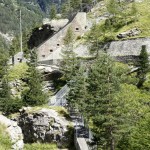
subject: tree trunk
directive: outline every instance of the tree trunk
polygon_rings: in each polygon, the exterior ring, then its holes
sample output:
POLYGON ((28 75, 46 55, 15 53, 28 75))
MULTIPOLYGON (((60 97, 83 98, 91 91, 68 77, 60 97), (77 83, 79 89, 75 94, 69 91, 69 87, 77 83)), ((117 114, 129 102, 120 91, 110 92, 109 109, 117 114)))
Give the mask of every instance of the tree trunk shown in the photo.
POLYGON ((14 55, 13 54, 12 59, 12 64, 14 67, 15 61, 14 55))
POLYGON ((110 135, 111 133, 110 137, 111 135, 110 146, 110 150, 115 150, 115 142, 112 134, 112 130, 110 130, 110 135))

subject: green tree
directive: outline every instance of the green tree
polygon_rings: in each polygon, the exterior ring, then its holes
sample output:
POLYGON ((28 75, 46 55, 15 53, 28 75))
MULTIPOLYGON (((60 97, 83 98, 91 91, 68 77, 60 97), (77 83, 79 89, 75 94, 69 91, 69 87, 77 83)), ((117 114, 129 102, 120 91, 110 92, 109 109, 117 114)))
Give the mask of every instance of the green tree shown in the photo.
POLYGON ((76 70, 74 77, 73 75, 69 83, 70 90, 68 95, 67 97, 68 101, 71 106, 74 106, 78 108, 80 112, 84 113, 85 104, 84 101, 87 95, 86 91, 87 93, 86 87, 87 81, 86 83, 87 78, 86 71, 85 73, 86 69, 85 66, 81 65, 83 66, 80 66, 78 70, 76 70))
POLYGON ((146 45, 143 45, 142 48, 141 52, 139 56, 139 58, 138 67, 139 67, 137 72, 137 76, 139 79, 139 83, 138 81, 137 87, 140 88, 142 87, 144 82, 145 82, 146 78, 146 74, 147 74, 150 68, 149 67, 149 61, 148 54, 146 49, 146 45))
POLYGON ((20 37, 15 37, 13 40, 9 50, 9 54, 12 58, 12 63, 14 66, 15 61, 14 63, 15 60, 14 59, 15 54, 20 51, 19 38, 20 37))
POLYGON ((54 5, 53 3, 50 9, 50 19, 52 19, 56 18, 57 10, 55 3, 54 5))
POLYGON ((119 100, 119 103, 122 103, 122 107, 120 107, 120 110, 126 119, 124 131, 124 134, 123 131, 117 145, 117 149, 126 150, 133 150, 138 149, 136 150, 145 149, 145 150, 149 149, 149 136, 150 132, 148 124, 149 124, 149 105, 146 104, 149 104, 150 94, 142 92, 142 91, 135 86, 126 84, 122 84, 121 87, 121 89, 117 96, 119 100))
POLYGON ((0 49, 0 111, 1 111, 7 115, 13 112, 19 111, 18 110, 21 108, 22 104, 21 100, 19 98, 13 99, 11 96, 10 89, 8 81, 8 76, 7 78, 8 72, 8 68, 7 64, 8 60, 8 54, 4 49, 0 49))
POLYGON ((22 93, 22 97, 23 101, 26 106, 33 106, 45 104, 47 101, 47 96, 42 90, 42 78, 40 72, 36 69, 37 63, 37 56, 35 50, 31 50, 30 55, 30 61, 28 65, 29 65, 28 72, 28 81, 27 86, 28 84, 28 89, 27 89, 22 93))
POLYGON ((68 81, 70 81, 73 75, 74 77, 75 73, 75 72, 77 68, 78 64, 77 56, 76 55, 74 51, 73 50, 74 35, 72 30, 71 27, 67 30, 66 36, 64 38, 64 43, 65 47, 66 48, 62 49, 62 53, 63 61, 61 65, 61 69, 64 73, 64 78, 68 81))
POLYGON ((5 50, 1 49, 0 50, 0 110, 4 112, 5 112, 8 102, 10 99, 10 91, 8 86, 8 82, 6 77, 7 75, 7 65, 8 55, 5 50))
POLYGON ((81 0, 71 0, 71 5, 74 10, 79 10, 81 5, 82 5, 81 2, 81 0))
POLYGON ((65 4, 62 4, 61 8, 61 12, 62 18, 68 18, 69 13, 70 9, 69 8, 69 4, 67 3, 63 3, 65 4))
POLYGON ((93 126, 93 130, 95 137, 96 141, 98 142, 99 148, 106 149, 114 150, 115 148, 117 134, 119 123, 118 117, 119 117, 116 111, 117 103, 115 98, 115 94, 119 91, 119 82, 115 74, 114 64, 112 60, 105 54, 100 54, 100 55, 93 65, 92 65, 89 73, 88 86, 88 92, 90 95, 90 100, 88 104, 90 109, 90 114, 92 121, 93 126))

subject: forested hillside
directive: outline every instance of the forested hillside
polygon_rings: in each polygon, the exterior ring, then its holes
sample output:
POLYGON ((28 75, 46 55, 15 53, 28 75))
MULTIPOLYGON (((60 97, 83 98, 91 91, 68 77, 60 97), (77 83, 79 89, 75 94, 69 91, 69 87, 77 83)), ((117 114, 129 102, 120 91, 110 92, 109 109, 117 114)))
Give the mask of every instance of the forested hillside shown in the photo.
MULTIPOLYGON (((17 62, 10 65, 8 61, 11 55, 13 61, 14 56, 20 49, 20 42, 18 37, 13 40, 11 45, 5 44, 6 40, 0 37, 0 113, 17 121, 23 132, 25 138, 24 141, 25 145, 24 150, 37 149, 37 150, 58 149, 66 148, 69 150, 74 150, 74 146, 78 142, 77 138, 82 138, 88 147, 94 150, 150 150, 150 51, 150 32, 149 28, 150 20, 149 18, 150 4, 149 0, 115 0, 95 0, 93 5, 93 0, 31 0, 0 0, 0 20, 1 18, 0 31, 4 34, 8 33, 16 36, 19 32, 19 10, 21 7, 22 13, 23 37, 23 55, 20 60, 17 56, 17 62), (60 29, 60 33, 55 31, 56 38, 50 37, 47 42, 40 44, 43 46, 40 52, 38 48, 29 48, 27 44, 31 35, 29 31, 41 30, 39 26, 45 16, 51 19, 59 19, 66 18, 75 14, 82 14, 87 15, 87 27, 85 23, 77 28, 78 21, 73 21, 67 24, 66 32, 61 32, 64 27, 60 29), (68 122, 66 130, 62 130, 61 124, 66 125, 58 119, 58 115, 53 119, 55 109, 61 116, 66 118, 68 122), (114 55, 108 51, 113 42, 121 42, 119 49, 116 45, 111 49, 111 52, 118 52, 123 51, 124 53, 114 55), (52 118, 48 119, 46 113, 47 109, 53 109, 52 114, 52 118), (47 62, 38 60, 38 54, 44 58, 48 56, 47 62), (77 47, 83 53, 80 57, 76 51, 77 47), (140 45, 138 42, 134 43, 136 39, 140 39, 140 45), (127 47, 123 42, 125 41, 129 43, 127 47), (80 28, 81 26, 84 28, 83 34, 80 28), (27 61, 23 62, 23 57, 26 57, 27 61), (56 53, 62 56, 57 58, 56 53), (42 107, 44 115, 40 112, 42 107), (49 47, 54 43, 52 49, 49 47), (62 15, 55 15, 60 12, 62 15), (87 52, 84 53, 84 47, 87 52), (61 41, 58 37, 62 37, 61 41), (131 47, 135 47, 134 51, 131 47), (83 13, 76 13, 79 11, 83 13), (119 57, 124 59, 117 59, 119 57)), ((0 125, 0 138, 4 136, 4 141, 0 139, 0 147, 2 144, 2 150, 10 148, 10 142, 5 137, 2 131, 6 128, 0 125)), ((42 34, 38 34, 37 39, 42 38, 42 34)), ((79 23, 83 22, 79 18, 79 23)))

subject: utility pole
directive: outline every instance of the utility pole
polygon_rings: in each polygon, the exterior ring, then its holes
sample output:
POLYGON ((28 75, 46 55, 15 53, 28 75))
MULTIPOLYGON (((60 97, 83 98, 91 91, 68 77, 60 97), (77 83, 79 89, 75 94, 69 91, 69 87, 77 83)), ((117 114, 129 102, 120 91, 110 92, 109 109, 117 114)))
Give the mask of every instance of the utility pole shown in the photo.
POLYGON ((22 13, 20 8, 20 51, 23 52, 22 47, 22 13))

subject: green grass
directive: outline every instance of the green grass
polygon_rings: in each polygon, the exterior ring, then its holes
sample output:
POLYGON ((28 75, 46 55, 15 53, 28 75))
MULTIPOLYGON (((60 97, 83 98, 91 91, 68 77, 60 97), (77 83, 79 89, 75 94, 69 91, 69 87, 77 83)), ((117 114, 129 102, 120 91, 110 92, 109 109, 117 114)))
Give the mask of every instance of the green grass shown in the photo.
POLYGON ((137 19, 138 19, 137 21, 130 24, 128 24, 119 29, 117 33, 116 31, 116 36, 119 33, 129 30, 136 27, 142 31, 140 35, 135 37, 149 37, 150 35, 150 1, 148 0, 144 0, 143 2, 139 3, 134 3, 136 4, 137 12, 137 19))
POLYGON ((27 77, 26 76, 26 74, 28 67, 26 63, 20 63, 12 67, 9 71, 8 77, 9 81, 14 81, 15 79, 19 79, 27 77))
MULTIPOLYGON (((30 114, 35 113, 44 108, 47 109, 51 109, 56 111, 60 116, 64 117, 69 120, 70 120, 70 117, 68 112, 64 107, 58 106, 54 106, 43 105, 39 106, 31 107, 31 109, 27 110, 27 114, 28 112, 30 114)), ((18 114, 20 113, 13 113, 15 114, 11 114, 10 117, 11 118, 15 118, 20 115, 18 114)))
POLYGON ((11 148, 11 144, 12 146, 8 133, 6 131, 6 127, 4 125, 0 124, 0 150, 10 150, 11 148))
POLYGON ((58 150, 57 146, 55 145, 57 144, 53 144, 49 143, 51 144, 45 143, 47 144, 38 143, 35 143, 31 144, 25 144, 24 149, 25 150, 58 150))
MULTIPOLYGON (((108 26, 108 23, 105 22, 105 20, 102 21, 94 27, 93 25, 93 28, 89 34, 88 32, 87 38, 89 38, 91 40, 94 38, 101 42, 107 42, 115 40, 119 40, 116 36, 120 33, 128 31, 134 28, 137 28, 142 32, 138 35, 121 39, 120 40, 133 39, 135 38, 150 37, 150 16, 150 1, 148 0, 143 0, 143 2, 136 2, 135 5, 137 11, 136 15, 128 15, 125 22, 125 20, 124 17, 120 15, 117 16, 117 23, 115 23, 115 25, 108 26), (91 38, 92 36, 92 39, 91 38)), ((126 7, 128 8, 126 12, 129 13, 131 10, 132 3, 131 3, 126 7)), ((102 10, 103 11, 99 13, 102 14, 107 10, 102 10)))

